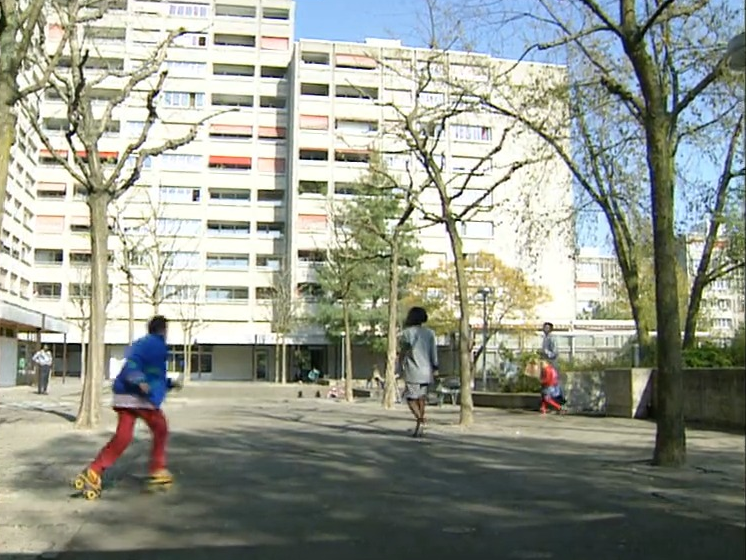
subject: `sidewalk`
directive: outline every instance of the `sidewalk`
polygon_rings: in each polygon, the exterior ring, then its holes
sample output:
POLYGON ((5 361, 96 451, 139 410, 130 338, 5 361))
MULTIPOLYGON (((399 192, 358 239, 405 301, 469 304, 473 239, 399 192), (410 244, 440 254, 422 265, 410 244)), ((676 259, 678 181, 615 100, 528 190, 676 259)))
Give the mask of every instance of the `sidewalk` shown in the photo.
POLYGON ((690 466, 680 470, 659 470, 645 465, 652 449, 655 426, 646 422, 478 410, 478 425, 466 432, 455 426, 457 407, 431 410, 428 437, 415 441, 405 435, 412 423, 404 406, 386 413, 376 403, 346 403, 314 398, 291 398, 292 392, 257 386, 213 384, 189 387, 167 406, 172 429, 171 464, 179 483, 169 496, 142 496, 129 473, 145 473, 148 438, 142 433, 121 463, 109 473, 112 485, 102 501, 93 504, 70 498, 64 484, 107 439, 115 417, 107 411, 103 428, 94 434, 75 433, 60 415, 0 407, 0 553, 0 560, 29 560, 46 551, 75 560, 241 560, 245 558, 324 560, 499 558, 511 559, 698 560, 741 560, 744 556, 744 438, 715 432, 689 432, 690 466))

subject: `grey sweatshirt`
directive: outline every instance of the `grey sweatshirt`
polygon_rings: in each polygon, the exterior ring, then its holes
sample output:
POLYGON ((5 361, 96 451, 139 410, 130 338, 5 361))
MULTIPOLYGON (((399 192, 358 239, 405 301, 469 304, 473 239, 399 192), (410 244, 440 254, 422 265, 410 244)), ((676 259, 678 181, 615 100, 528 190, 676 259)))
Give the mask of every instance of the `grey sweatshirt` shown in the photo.
POLYGON ((433 331, 423 326, 412 326, 404 329, 400 335, 399 342, 399 358, 401 375, 407 383, 422 384, 431 384, 433 380, 433 374, 438 368, 437 344, 435 335, 433 331))
POLYGON ((558 358, 558 353, 555 339, 553 335, 549 334, 544 336, 541 352, 543 358, 550 362, 554 368, 558 370, 557 364, 558 358))

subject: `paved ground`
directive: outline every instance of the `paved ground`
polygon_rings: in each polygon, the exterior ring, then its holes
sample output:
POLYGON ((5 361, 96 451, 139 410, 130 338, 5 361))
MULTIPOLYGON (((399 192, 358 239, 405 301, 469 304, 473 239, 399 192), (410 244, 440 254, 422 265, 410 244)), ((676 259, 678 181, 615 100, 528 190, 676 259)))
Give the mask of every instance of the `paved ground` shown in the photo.
POLYGON ((74 412, 75 394, 37 397, 27 389, 0 390, 0 560, 24 560, 40 557, 85 560, 242 560, 246 558, 327 560, 496 558, 501 559, 571 559, 742 560, 746 555, 744 540, 744 437, 695 430, 689 433, 690 467, 666 472, 648 466, 654 427, 644 422, 576 417, 540 417, 535 414, 480 410, 477 427, 465 432, 454 426, 458 411, 451 406, 432 412, 430 434, 422 442, 406 437, 410 421, 403 408, 386 413, 373 403, 344 404, 323 399, 296 398, 297 389, 213 384, 187 389, 168 405, 172 428, 171 463, 180 483, 169 495, 141 496, 136 480, 125 473, 144 473, 148 436, 142 429, 133 448, 110 474, 113 486, 97 504, 70 498, 65 483, 105 441, 114 419, 107 413, 105 430, 90 435, 72 431, 67 416, 74 412))

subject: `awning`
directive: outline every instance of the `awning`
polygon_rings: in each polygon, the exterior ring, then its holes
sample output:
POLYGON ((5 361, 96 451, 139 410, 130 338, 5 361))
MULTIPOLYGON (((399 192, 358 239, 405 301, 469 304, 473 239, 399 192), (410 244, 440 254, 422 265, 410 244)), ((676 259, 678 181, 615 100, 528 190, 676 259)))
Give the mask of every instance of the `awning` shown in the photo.
MULTIPOLYGON (((41 149, 39 152, 39 156, 42 157, 53 157, 53 153, 46 149, 41 149)), ((55 154, 59 156, 67 156, 67 150, 55 150, 55 154)))
POLYGON ((90 226, 90 216, 72 216, 70 219, 70 225, 73 226, 86 227, 90 226))
POLYGON ((37 185, 37 191, 56 192, 66 192, 67 186, 65 183, 40 182, 39 182, 37 185))
POLYGON ((210 134, 227 134, 239 136, 252 136, 253 132, 253 126, 222 124, 211 124, 209 130, 210 134))
POLYGON ((368 69, 374 69, 377 67, 377 63, 375 59, 362 55, 340 54, 336 54, 335 61, 337 66, 368 69))
POLYGON ((301 115, 299 121, 300 119, 300 128, 310 130, 327 130, 329 127, 329 116, 305 115, 301 115))
POLYGON ((282 127, 264 127, 260 126, 258 130, 258 136, 265 138, 286 138, 286 129, 282 127))
POLYGON ((242 166, 246 166, 250 167, 252 161, 250 157, 222 156, 209 156, 209 165, 225 165, 242 166))

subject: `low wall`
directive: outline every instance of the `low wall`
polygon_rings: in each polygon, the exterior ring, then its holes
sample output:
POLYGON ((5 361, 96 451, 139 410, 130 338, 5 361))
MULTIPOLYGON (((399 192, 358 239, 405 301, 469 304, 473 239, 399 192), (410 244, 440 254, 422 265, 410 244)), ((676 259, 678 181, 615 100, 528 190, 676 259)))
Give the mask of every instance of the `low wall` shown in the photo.
MULTIPOLYGON (((656 370, 647 368, 605 370, 601 372, 570 372, 562 374, 562 382, 569 409, 573 412, 599 414, 616 417, 641 419, 655 417, 654 398, 656 370)), ((687 422, 691 424, 741 430, 746 429, 746 369, 742 368, 714 369, 684 369, 684 413, 687 422)), ((527 393, 507 393, 473 392, 474 406, 514 409, 537 410, 539 402, 539 395, 527 393)))

